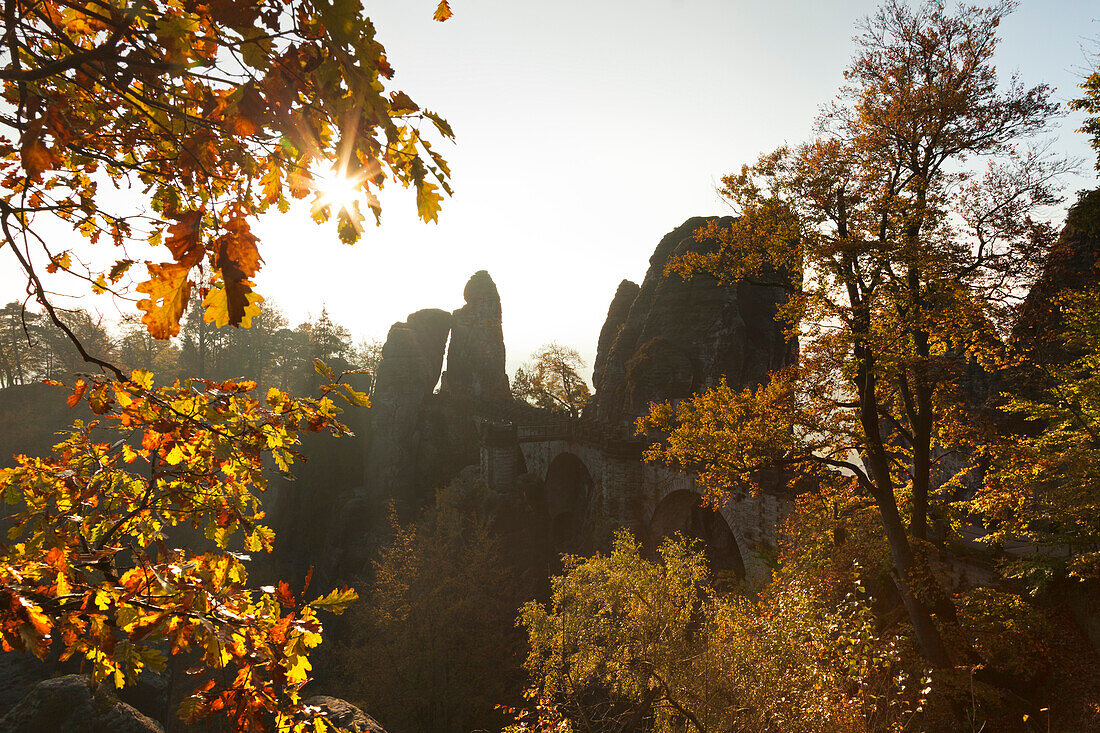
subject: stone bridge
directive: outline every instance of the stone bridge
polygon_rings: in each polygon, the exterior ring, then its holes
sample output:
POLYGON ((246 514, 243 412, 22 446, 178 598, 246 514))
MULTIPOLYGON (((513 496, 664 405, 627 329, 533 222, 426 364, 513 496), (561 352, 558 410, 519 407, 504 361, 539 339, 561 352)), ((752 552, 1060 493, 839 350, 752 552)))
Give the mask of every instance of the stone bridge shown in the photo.
POLYGON ((481 471, 491 489, 511 488, 523 472, 536 477, 545 489, 545 505, 554 544, 559 551, 572 551, 583 536, 602 536, 611 525, 631 528, 651 553, 662 539, 678 532, 703 540, 713 569, 731 572, 754 583, 766 580, 775 554, 781 520, 792 499, 774 481, 761 481, 763 488, 755 494, 747 490, 734 492, 717 511, 701 505, 702 491, 693 474, 642 461, 646 441, 607 424, 588 420, 559 418, 533 424, 501 420, 481 422, 481 471))

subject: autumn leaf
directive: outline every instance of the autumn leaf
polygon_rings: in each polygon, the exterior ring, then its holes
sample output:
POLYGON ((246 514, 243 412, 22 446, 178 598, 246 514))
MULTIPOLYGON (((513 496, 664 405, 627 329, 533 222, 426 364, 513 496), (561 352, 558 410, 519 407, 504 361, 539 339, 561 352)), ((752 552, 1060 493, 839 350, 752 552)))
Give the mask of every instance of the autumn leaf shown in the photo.
POLYGON ((151 279, 137 286, 139 292, 146 293, 150 297, 138 301, 137 308, 145 312, 142 321, 154 338, 165 339, 175 336, 179 333, 180 320, 189 300, 191 289, 191 284, 188 277, 192 268, 198 262, 196 258, 177 263, 147 264, 151 279))
POLYGON ((277 161, 269 158, 265 172, 261 177, 261 184, 264 194, 264 200, 268 203, 276 203, 282 195, 282 171, 277 161))
POLYGON ((78 379, 74 387, 71 395, 67 399, 67 403, 70 408, 74 407, 82 398, 87 388, 87 382, 83 379, 78 379))
POLYGON ((133 260, 126 259, 116 262, 110 269, 108 275, 109 278, 112 283, 117 283, 128 270, 134 264, 133 260))
POLYGON ((359 407, 370 408, 370 400, 366 393, 360 392, 351 387, 351 385, 342 382, 339 386, 339 392, 349 403, 359 407))
POLYGON ((58 269, 63 269, 67 270, 71 265, 71 257, 67 251, 59 254, 53 257, 47 267, 47 271, 52 274, 58 271, 58 269))
POLYGON ((405 114, 415 112, 419 110, 419 106, 403 91, 391 92, 391 110, 396 114, 405 114))
POLYGON ((201 241, 203 212, 199 209, 183 213, 178 217, 176 222, 168 227, 168 237, 164 243, 171 251, 177 262, 194 255, 197 251, 201 253, 203 246, 201 241))
MULTIPOLYGON (((229 297, 223 282, 216 282, 203 300, 204 311, 204 322, 213 323, 218 327, 223 327, 232 323, 231 318, 229 297)), ((248 329, 251 325, 251 319, 259 315, 260 309, 258 304, 264 301, 261 295, 251 290, 252 283, 247 280, 237 282, 237 287, 245 289, 244 294, 245 304, 239 322, 232 324, 248 329)), ((235 297, 241 297, 238 293, 235 297)))
POLYGON ((433 16, 434 20, 441 22, 448 20, 452 16, 452 12, 448 0, 440 0, 439 4, 433 16))
POLYGON ((354 601, 358 600, 359 596, 354 589, 345 586, 344 589, 334 590, 327 595, 314 600, 310 605, 316 608, 323 608, 336 614, 342 614, 354 601))
POLYGON ((32 138, 24 143, 21 149, 20 154, 23 167, 29 178, 40 183, 44 172, 53 168, 59 161, 58 157, 44 145, 40 139, 32 138))
POLYGON ((251 232, 249 224, 244 218, 235 217, 224 224, 226 233, 216 241, 216 265, 224 274, 226 269, 230 268, 241 273, 242 277, 252 278, 258 271, 262 262, 257 246, 257 239, 251 232))
POLYGON ((248 278, 254 275, 260 268, 262 261, 256 245, 257 241, 246 220, 237 216, 225 224, 226 233, 216 240, 215 263, 219 270, 221 286, 211 290, 204 302, 208 310, 204 318, 208 322, 215 322, 220 326, 229 324, 248 327, 251 317, 259 314, 256 304, 262 300, 252 290, 252 283, 248 278))
POLYGON ((288 187, 293 197, 300 199, 305 197, 310 194, 312 183, 312 177, 307 170, 301 168, 297 168, 290 171, 286 179, 288 187))
POLYGON ((149 371, 144 369, 136 369, 131 372, 130 381, 135 385, 141 389, 149 390, 153 388, 154 380, 153 374, 149 371))
POLYGON ((438 187, 434 184, 428 181, 419 181, 416 186, 417 190, 417 202, 418 214, 426 223, 430 222, 434 222, 438 223, 438 212, 440 211, 443 198, 438 192, 438 187))
POLYGON ((288 584, 284 581, 279 581, 275 589, 275 595, 278 601, 284 606, 291 608, 295 607, 297 605, 292 592, 291 592, 288 584))

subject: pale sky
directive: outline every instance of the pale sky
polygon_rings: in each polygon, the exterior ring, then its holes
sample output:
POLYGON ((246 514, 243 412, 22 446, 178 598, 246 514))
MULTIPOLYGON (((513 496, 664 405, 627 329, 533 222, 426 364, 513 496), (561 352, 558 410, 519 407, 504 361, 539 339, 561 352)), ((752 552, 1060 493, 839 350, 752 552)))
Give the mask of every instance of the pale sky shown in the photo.
MULTIPOLYGON (((266 265, 257 278, 257 290, 280 305, 294 324, 325 307, 357 337, 384 339, 390 324, 421 308, 461 306, 463 285, 475 270, 488 269, 501 292, 509 372, 542 343, 554 340, 577 348, 591 366, 597 337, 616 286, 624 277, 640 283, 658 240, 690 216, 727 214, 713 191, 721 176, 786 142, 805 140, 818 107, 835 95, 853 48, 854 22, 878 6, 871 0, 774 0, 557 0, 553 2, 450 0, 455 16, 443 25, 432 21, 433 0, 372 0, 366 4, 397 75, 391 84, 449 120, 458 139, 441 150, 452 166, 455 196, 445 201, 438 225, 419 222, 412 193, 397 189, 384 198, 383 227, 369 229, 354 248, 340 244, 333 225, 317 227, 301 209, 264 219, 257 228, 266 265)), ((1004 75, 1017 70, 1025 83, 1049 82, 1060 102, 1073 98, 1100 29, 1100 3, 1065 0, 1025 0, 1004 26, 997 66, 1004 75)), ((1084 159, 1083 176, 1067 181, 1069 191, 1097 185, 1086 138, 1075 131, 1081 116, 1071 114, 1056 133, 1055 151, 1084 159)), ((0 287, 6 299, 20 296, 11 255, 0 251, 0 287)))

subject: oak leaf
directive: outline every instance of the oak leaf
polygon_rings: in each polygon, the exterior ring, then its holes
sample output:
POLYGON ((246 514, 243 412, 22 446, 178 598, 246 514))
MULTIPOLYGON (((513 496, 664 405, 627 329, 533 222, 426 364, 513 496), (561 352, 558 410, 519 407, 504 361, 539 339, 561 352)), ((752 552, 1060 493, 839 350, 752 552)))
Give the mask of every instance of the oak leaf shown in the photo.
POLYGON ((42 181, 42 174, 56 165, 59 160, 55 153, 49 150, 40 139, 34 138, 25 142, 20 150, 22 165, 29 178, 37 182, 42 181))
POLYGON ((177 222, 168 227, 168 237, 164 243, 171 251, 173 256, 178 262, 189 256, 193 255, 197 251, 201 253, 203 247, 201 238, 203 213, 200 209, 185 212, 177 217, 177 222))
POLYGON ((443 198, 438 192, 438 187, 434 184, 428 181, 418 181, 416 187, 416 193, 418 213, 424 222, 438 222, 438 212, 440 211, 443 198))
POLYGON ((188 277, 192 269, 202 256, 200 252, 198 258, 193 254, 181 262, 156 264, 150 263, 147 266, 151 279, 137 286, 138 291, 150 296, 137 302, 137 308, 145 312, 142 321, 153 338, 166 339, 178 335, 180 328, 180 321, 189 300, 191 289, 191 283, 188 277))
POLYGON ((243 277, 253 277, 260 268, 262 261, 257 248, 257 238, 252 234, 247 221, 240 217, 236 217, 225 223, 226 233, 216 241, 216 265, 224 274, 228 267, 240 272, 243 277))

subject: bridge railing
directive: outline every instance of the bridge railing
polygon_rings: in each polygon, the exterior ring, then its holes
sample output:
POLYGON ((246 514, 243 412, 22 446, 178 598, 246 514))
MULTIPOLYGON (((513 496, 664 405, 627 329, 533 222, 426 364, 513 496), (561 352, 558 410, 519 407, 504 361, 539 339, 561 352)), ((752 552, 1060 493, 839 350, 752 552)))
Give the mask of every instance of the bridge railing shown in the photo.
POLYGON ((603 446, 610 441, 626 443, 642 443, 642 439, 636 436, 628 429, 619 426, 588 420, 557 416, 557 417, 533 424, 516 424, 518 442, 544 442, 558 440, 577 442, 603 446))

